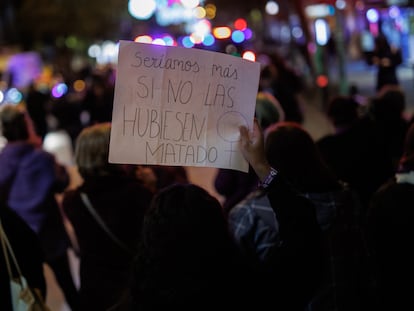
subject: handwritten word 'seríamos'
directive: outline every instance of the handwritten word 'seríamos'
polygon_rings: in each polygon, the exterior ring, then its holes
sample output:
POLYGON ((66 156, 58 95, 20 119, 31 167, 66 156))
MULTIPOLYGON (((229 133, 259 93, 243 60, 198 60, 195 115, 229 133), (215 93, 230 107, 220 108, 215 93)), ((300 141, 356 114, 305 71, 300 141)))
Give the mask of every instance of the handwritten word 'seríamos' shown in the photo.
POLYGON ((142 56, 140 52, 136 52, 134 56, 135 62, 131 64, 132 67, 136 67, 138 68, 142 66, 149 68, 161 69, 170 70, 177 70, 187 72, 194 72, 196 73, 200 71, 200 65, 195 61, 186 60, 174 58, 166 58, 164 54, 158 57, 151 56, 142 56))

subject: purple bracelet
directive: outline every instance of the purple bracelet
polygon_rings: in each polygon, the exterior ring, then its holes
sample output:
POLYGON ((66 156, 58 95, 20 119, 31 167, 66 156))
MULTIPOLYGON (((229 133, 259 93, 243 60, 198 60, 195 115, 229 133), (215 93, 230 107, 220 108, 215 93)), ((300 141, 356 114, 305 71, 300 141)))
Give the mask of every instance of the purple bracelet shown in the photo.
POLYGON ((267 189, 270 185, 274 179, 278 174, 278 171, 275 169, 271 167, 269 173, 263 181, 259 183, 259 187, 263 189, 267 189))

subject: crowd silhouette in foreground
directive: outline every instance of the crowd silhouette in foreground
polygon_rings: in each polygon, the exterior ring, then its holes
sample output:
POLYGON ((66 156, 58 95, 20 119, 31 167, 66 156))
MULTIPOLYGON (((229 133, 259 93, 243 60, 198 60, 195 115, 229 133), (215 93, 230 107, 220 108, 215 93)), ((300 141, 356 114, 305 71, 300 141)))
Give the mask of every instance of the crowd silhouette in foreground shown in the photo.
MULTIPOLYGON (((256 103, 256 118, 253 129, 240 128, 240 150, 250 165, 248 174, 219 169, 213 184, 224 197, 223 201, 190 182, 184 167, 109 164, 108 157, 111 125, 110 115, 113 92, 110 74, 90 78, 91 87, 81 98, 64 98, 50 107, 47 99, 31 90, 27 105, 7 105, 0 108, 0 129, 7 142, 0 154, 0 218, 31 288, 36 288, 45 300, 47 295, 42 263, 51 267, 72 311, 109 310, 210 310, 214 308, 234 310, 256 310, 270 306, 275 310, 300 311, 395 310, 410 309, 410 276, 412 257, 409 247, 413 236, 411 222, 414 197, 414 122, 403 117, 406 106, 404 91, 395 83, 383 85, 367 103, 362 103, 352 94, 332 97, 325 112, 332 124, 335 132, 315 141, 303 126, 303 117, 297 95, 303 87, 299 77, 289 72, 289 88, 281 86, 288 69, 275 61, 271 66, 264 66, 256 103), (68 168, 58 162, 53 154, 42 150, 42 142, 48 131, 63 130, 70 134, 75 152, 74 159, 81 181, 76 187, 69 187, 68 168), (80 287, 75 288, 68 261, 68 248, 73 248, 80 261, 80 287), (41 114, 33 112, 37 107, 50 117, 47 132, 41 114), (71 224, 75 240, 69 238, 65 221, 71 224), (65 116, 73 116, 77 121, 67 127, 65 116)), ((0 310, 11 310, 8 287, 9 281, 3 254, 0 258, 0 310)))

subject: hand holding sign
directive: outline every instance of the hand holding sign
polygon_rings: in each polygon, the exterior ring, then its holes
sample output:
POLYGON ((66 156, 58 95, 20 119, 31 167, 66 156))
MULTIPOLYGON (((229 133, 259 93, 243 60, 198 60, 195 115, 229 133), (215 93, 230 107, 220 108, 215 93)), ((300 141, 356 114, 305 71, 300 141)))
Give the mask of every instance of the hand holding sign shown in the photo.
POLYGON ((240 58, 224 54, 193 49, 152 45, 125 41, 120 42, 115 92, 109 161, 115 163, 150 164, 186 166, 204 166, 235 169, 247 172, 248 165, 234 143, 239 140, 239 125, 251 127, 253 120, 260 70, 260 65, 240 58))

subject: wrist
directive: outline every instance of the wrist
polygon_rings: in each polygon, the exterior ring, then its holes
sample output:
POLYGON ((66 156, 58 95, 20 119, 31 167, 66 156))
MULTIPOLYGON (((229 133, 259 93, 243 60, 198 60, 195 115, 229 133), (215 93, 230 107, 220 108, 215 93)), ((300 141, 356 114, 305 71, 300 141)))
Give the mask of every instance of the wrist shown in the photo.
POLYGON ((269 166, 269 169, 267 175, 262 178, 261 177, 261 182, 259 183, 259 187, 263 189, 267 189, 271 184, 278 174, 278 171, 275 169, 269 166))

